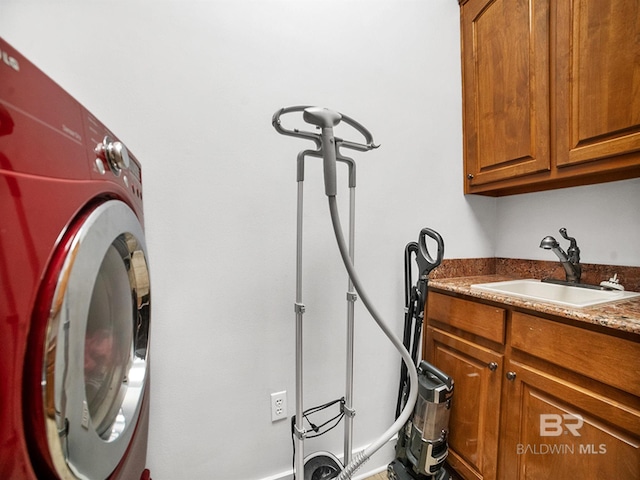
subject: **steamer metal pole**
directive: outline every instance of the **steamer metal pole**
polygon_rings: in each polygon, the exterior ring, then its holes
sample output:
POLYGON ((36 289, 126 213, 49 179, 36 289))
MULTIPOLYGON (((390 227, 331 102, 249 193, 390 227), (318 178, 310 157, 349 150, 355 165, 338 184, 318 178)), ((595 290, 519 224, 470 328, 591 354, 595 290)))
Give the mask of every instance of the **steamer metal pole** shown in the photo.
POLYGON ((305 309, 302 298, 302 283, 303 209, 304 187, 304 161, 305 155, 314 152, 307 150, 299 152, 297 159, 297 195, 296 262, 296 296, 295 301, 296 325, 295 329, 296 341, 296 365, 295 369, 296 387, 296 409, 295 436, 295 447, 294 472, 299 475, 299 479, 303 477, 304 467, 304 439, 306 433, 304 429, 303 406, 303 316, 305 309))
MULTIPOLYGON (((347 321, 346 344, 346 368, 345 401, 343 407, 345 416, 344 435, 344 465, 350 464, 352 458, 353 438, 353 421, 355 414, 353 407, 353 385, 355 322, 354 317, 355 303, 357 297, 352 280, 349 276, 348 282, 347 299, 347 321)), ((339 155, 337 160, 348 163, 349 167, 349 255, 352 263, 354 263, 355 245, 355 162, 351 159, 339 155)))

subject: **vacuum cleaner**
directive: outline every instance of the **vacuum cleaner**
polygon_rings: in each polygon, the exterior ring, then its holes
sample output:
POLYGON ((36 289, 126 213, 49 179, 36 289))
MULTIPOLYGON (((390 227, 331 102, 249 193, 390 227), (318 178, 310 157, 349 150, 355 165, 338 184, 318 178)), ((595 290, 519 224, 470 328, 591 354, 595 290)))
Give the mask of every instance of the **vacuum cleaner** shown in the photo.
MULTIPOLYGON (((418 398, 411 418, 399 433, 396 448, 396 457, 389 465, 387 471, 389 480, 448 480, 450 476, 443 466, 448 453, 448 425, 454 384, 453 379, 426 361, 421 361, 418 368, 418 398)), ((444 251, 444 244, 440 234, 426 227, 420 233, 418 241, 409 243, 405 249, 405 319, 403 344, 412 354, 413 361, 417 363, 427 292, 428 274, 441 263, 444 251), (437 257, 432 259, 425 244, 428 236, 437 243, 437 257), (417 283, 413 286, 411 278, 413 255, 419 272, 417 283)), ((403 363, 401 367, 396 415, 397 417, 405 404, 410 381, 403 363)))
POLYGON ((387 471, 389 480, 449 480, 450 476, 444 467, 444 463, 448 453, 448 446, 447 442, 449 418, 453 388, 453 379, 423 360, 418 368, 418 376, 419 388, 418 399, 411 419, 400 433, 396 447, 396 457, 389 465, 387 471))
POLYGON ((296 296, 294 307, 296 318, 296 412, 291 425, 294 452, 293 469, 295 479, 301 480, 350 479, 355 471, 399 431, 407 426, 418 399, 418 373, 414 359, 403 344, 383 320, 364 290, 353 264, 354 255, 356 162, 342 153, 343 148, 363 152, 377 148, 369 131, 357 121, 341 113, 324 108, 311 106, 293 106, 279 109, 272 117, 272 124, 278 133, 312 141, 316 148, 301 150, 297 156, 297 180, 298 184, 297 205, 296 278, 296 296), (305 410, 303 406, 303 317, 306 307, 302 300, 302 236, 304 165, 307 157, 321 158, 323 162, 325 193, 328 199, 332 225, 342 260, 349 277, 347 293, 347 346, 346 391, 344 397, 321 406, 305 410), (365 307, 379 327, 400 353, 404 364, 407 389, 403 399, 403 407, 392 424, 381 436, 360 452, 352 455, 353 418, 356 412, 353 406, 353 374, 354 304, 360 297, 365 307), (304 457, 304 440, 322 434, 322 427, 335 428, 335 418, 345 420, 344 445, 344 465, 331 452, 317 452, 304 457), (336 168, 337 161, 347 165, 350 196, 349 205, 349 242, 345 240, 339 216, 336 198, 337 192, 336 168), (284 114, 302 113, 303 121, 316 127, 320 132, 311 132, 298 128, 285 128, 280 120, 284 114), (356 142, 335 137, 333 128, 342 122, 353 128, 363 137, 364 141, 356 142), (311 421, 309 416, 336 404, 340 405, 339 415, 318 426, 311 421))

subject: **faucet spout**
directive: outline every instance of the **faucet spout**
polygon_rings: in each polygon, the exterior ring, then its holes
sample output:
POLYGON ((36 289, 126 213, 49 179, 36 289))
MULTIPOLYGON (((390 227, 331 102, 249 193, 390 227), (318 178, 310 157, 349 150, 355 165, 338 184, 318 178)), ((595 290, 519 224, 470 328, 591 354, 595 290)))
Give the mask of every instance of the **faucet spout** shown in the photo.
POLYGON ((561 235, 566 239, 570 241, 570 246, 567 252, 564 251, 554 237, 550 236, 547 236, 543 238, 540 244, 540 248, 551 250, 559 259, 565 271, 567 282, 578 283, 580 282, 581 273, 580 256, 580 251, 577 245, 575 238, 569 237, 566 232, 566 228, 561 228, 560 231, 561 235))
POLYGON ((559 244, 553 236, 547 236, 542 239, 542 240, 540 244, 540 248, 546 249, 550 250, 559 248, 559 244))

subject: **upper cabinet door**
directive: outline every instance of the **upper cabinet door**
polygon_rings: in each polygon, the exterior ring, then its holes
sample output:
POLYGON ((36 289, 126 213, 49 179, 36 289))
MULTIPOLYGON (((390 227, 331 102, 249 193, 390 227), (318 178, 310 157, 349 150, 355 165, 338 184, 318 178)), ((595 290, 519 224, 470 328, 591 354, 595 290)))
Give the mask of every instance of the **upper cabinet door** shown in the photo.
MULTIPOLYGON (((640 2, 636 0, 574 0, 558 2, 558 52, 566 55, 565 61, 559 61, 556 81, 558 85, 558 143, 557 166, 561 167, 619 155, 640 150, 640 2)), ((630 159, 630 164, 637 164, 637 160, 630 159)))
POLYGON ((640 177, 640 0, 461 0, 462 75, 463 79, 465 193, 505 195, 640 177))
POLYGON ((465 192, 469 193, 475 186, 550 170, 550 144, 549 125, 550 107, 549 0, 534 1, 526 0, 474 0, 461 5, 465 156, 465 192))

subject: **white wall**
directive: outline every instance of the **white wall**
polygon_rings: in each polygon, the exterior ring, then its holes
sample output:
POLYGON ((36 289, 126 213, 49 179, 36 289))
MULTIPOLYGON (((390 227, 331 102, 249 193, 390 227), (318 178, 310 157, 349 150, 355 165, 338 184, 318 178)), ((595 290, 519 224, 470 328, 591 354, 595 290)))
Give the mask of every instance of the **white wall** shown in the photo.
MULTIPOLYGON (((71 93, 121 137, 143 164, 146 223, 152 266, 153 298, 153 393, 149 463, 155 480, 183 478, 259 479, 291 469, 291 445, 288 422, 270 423, 269 392, 288 389, 291 414, 294 400, 295 155, 306 143, 278 135, 270 124, 272 114, 282 106, 310 103, 337 109, 367 125, 382 148, 366 154, 355 154, 358 164, 356 265, 379 309, 400 334, 402 318, 402 250, 427 225, 444 235, 447 258, 536 255, 539 239, 565 225, 580 240, 585 252, 610 252, 609 237, 599 236, 589 245, 591 216, 561 213, 565 204, 609 218, 599 198, 608 196, 637 206, 638 182, 596 187, 597 199, 575 190, 577 196, 545 193, 499 200, 462 194, 461 105, 458 4, 451 0, 360 1, 244 0, 220 1, 40 1, 4 0, 0 6, 0 34, 71 93), (549 212, 548 198, 561 201, 556 214, 520 217, 534 205, 549 212)), ((343 390, 345 294, 346 280, 331 233, 319 164, 309 161, 305 189, 306 406, 339 397, 343 390)), ((392 422, 399 358, 357 304, 356 446, 368 444, 392 422)), ((340 431, 308 443, 308 450, 342 451, 340 431)), ((609 224, 623 231, 610 237, 639 237, 637 218, 629 205, 625 209, 629 222, 609 224)), ((636 240, 615 256, 637 260, 636 240)), ((389 461, 388 455, 375 456, 364 469, 375 469, 389 461)))
POLYGON ((565 250, 570 244, 558 234, 559 228, 566 227, 569 235, 577 239, 581 252, 581 262, 587 263, 635 266, 640 266, 640 178, 617 182, 499 198, 497 203, 496 256, 508 258, 523 258, 555 261, 556 257, 550 252, 539 248, 540 240, 547 235, 553 235, 565 250))

